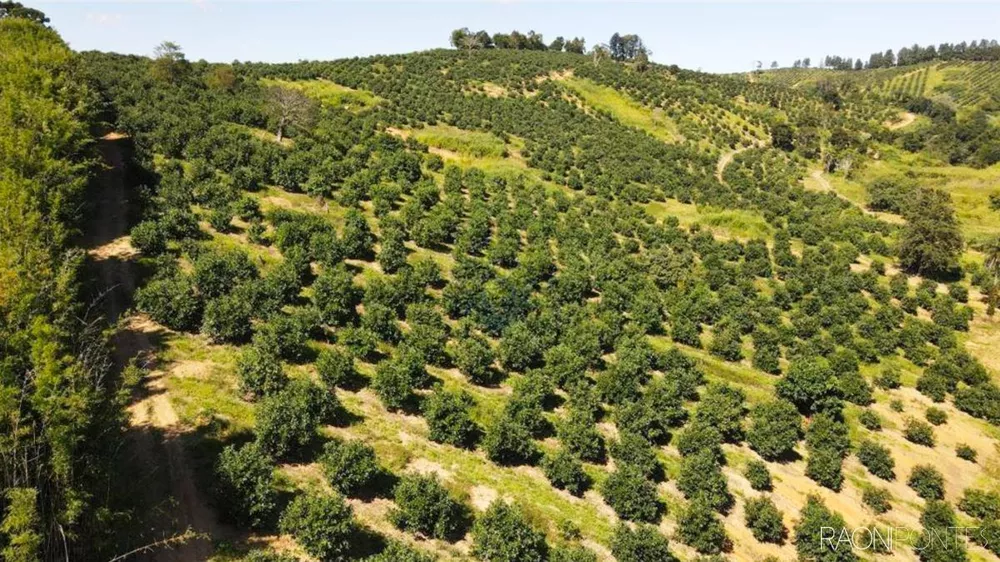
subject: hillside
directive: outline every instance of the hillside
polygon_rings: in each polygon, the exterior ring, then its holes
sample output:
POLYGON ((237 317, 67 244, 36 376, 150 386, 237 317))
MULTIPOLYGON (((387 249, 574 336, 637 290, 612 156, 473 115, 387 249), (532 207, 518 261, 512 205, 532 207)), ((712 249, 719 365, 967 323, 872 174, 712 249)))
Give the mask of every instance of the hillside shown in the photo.
POLYGON ((848 84, 859 89, 893 97, 927 97, 965 108, 980 107, 992 112, 1000 109, 1000 84, 996 78, 1000 65, 994 61, 932 61, 913 65, 886 68, 868 69, 860 71, 794 68, 770 70, 753 75, 754 80, 796 89, 815 85, 824 81, 848 84))
MULTIPOLYGON (((89 218, 105 236, 90 251, 96 286, 119 287, 121 302, 109 305, 118 356, 140 353, 141 381, 128 410, 129 439, 121 448, 134 504, 110 551, 156 560, 585 561, 710 560, 994 560, 1000 557, 1000 386, 1000 320, 991 310, 1000 272, 1000 151, 993 159, 992 63, 938 63, 867 71, 778 70, 748 76, 718 76, 654 64, 566 52, 485 48, 282 64, 189 62, 178 47, 164 43, 155 58, 88 52, 71 55, 106 165, 89 218), (904 528, 891 554, 820 541, 826 531, 904 528), (926 538, 959 524, 977 531, 946 543, 927 545, 926 538)), ((0 45, 17 30, 0 21, 0 45)), ((5 523, 2 545, 16 536, 5 523)))

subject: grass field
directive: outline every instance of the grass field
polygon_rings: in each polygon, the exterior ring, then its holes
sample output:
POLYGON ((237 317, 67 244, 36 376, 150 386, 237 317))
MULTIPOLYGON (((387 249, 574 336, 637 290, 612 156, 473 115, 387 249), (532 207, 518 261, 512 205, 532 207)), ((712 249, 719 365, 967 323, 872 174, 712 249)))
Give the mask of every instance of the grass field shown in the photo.
POLYGON ((683 140, 675 123, 661 113, 644 106, 618 91, 612 88, 597 84, 587 79, 572 77, 566 77, 562 81, 575 93, 581 97, 587 106, 597 110, 608 112, 625 125, 643 130, 657 138, 666 142, 675 142, 683 140))
POLYGON ((907 175, 916 179, 920 186, 942 189, 950 194, 955 205, 956 213, 968 241, 982 240, 1000 234, 1000 213, 989 208, 989 195, 1000 190, 1000 166, 978 169, 961 166, 949 166, 919 155, 912 154, 885 147, 882 159, 870 162, 856 177, 849 180, 840 175, 826 175, 832 187, 842 196, 859 206, 866 206, 868 197, 865 186, 880 177, 907 175))
POLYGON ((655 217, 662 220, 672 216, 676 217, 681 225, 686 227, 695 224, 699 224, 718 236, 735 238, 745 240, 756 238, 767 238, 773 233, 773 229, 760 214, 752 211, 736 210, 718 210, 681 202, 672 200, 650 202, 646 206, 646 210, 655 217))
POLYGON ((411 134, 417 140, 426 145, 453 152, 459 155, 477 158, 487 158, 498 159, 506 157, 508 152, 504 141, 491 133, 476 131, 465 130, 446 125, 435 125, 413 130, 411 134))
POLYGON ((374 106, 381 101, 378 97, 366 91, 349 88, 335 83, 331 81, 319 79, 315 80, 292 81, 273 79, 263 79, 259 82, 264 86, 278 86, 296 89, 326 105, 342 107, 349 110, 358 111, 374 106))

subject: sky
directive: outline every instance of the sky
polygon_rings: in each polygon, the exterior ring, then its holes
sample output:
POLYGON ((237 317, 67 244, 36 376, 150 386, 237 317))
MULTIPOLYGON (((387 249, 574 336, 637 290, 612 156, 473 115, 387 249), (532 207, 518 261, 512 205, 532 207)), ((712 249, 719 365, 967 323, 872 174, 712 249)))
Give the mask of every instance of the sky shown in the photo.
POLYGON ((169 40, 180 44, 189 60, 283 62, 400 53, 446 47, 451 29, 463 27, 491 32, 536 30, 549 42, 557 36, 583 36, 589 46, 606 41, 615 32, 639 34, 652 51, 655 62, 711 72, 737 72, 751 69, 758 59, 766 68, 773 60, 784 66, 807 56, 815 62, 827 55, 867 58, 870 53, 917 43, 924 44, 990 38, 1000 35, 1000 3, 859 2, 671 2, 558 1, 509 0, 436 2, 427 0, 397 1, 180 0, 155 2, 139 0, 21 1, 48 13, 52 25, 74 49, 149 55, 160 41, 169 40))

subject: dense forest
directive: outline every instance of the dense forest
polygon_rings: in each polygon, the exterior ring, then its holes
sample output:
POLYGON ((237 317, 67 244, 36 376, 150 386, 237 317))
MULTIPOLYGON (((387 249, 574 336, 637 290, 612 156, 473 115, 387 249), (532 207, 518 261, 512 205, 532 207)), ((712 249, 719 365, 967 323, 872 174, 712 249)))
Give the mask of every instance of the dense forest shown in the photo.
MULTIPOLYGON (((313 560, 527 562, 785 560, 852 561, 872 556, 865 548, 820 540, 827 533, 906 525, 915 536, 897 555, 930 562, 1000 557, 1000 494, 993 478, 1000 395, 989 337, 996 337, 1000 278, 1000 230, 969 227, 968 204, 919 167, 987 173, 1000 158, 997 130, 985 109, 826 84, 805 89, 654 64, 640 36, 620 32, 586 51, 584 39, 544 41, 541 34, 453 31, 450 49, 329 61, 219 64, 188 60, 179 44, 163 42, 150 57, 69 50, 40 13, 0 3, 0 313, 3 497, 0 542, 4 560, 111 559, 313 560), (122 172, 129 235, 95 241, 89 223, 100 218, 109 171, 122 172), (105 312, 106 243, 138 276, 130 310, 105 312), (142 361, 122 361, 122 329, 142 324, 150 340, 142 361), (976 531, 948 542, 935 538, 960 524, 976 531), (147 429, 168 455, 140 450, 147 429), (907 172, 868 176, 899 160, 907 172), (930 122, 895 126, 902 112, 930 122), (864 201, 849 197, 859 183, 864 201)), ((1000 202, 974 212, 1000 223, 1000 202)))
POLYGON ((82 78, 77 58, 52 30, 30 20, 43 18, 35 11, 18 12, 8 5, 0 5, 0 31, 0 198, 3 202, 0 226, 0 450, 3 495, 0 551, 4 560, 89 559, 113 552, 114 522, 124 507, 108 482, 117 476, 117 452, 124 438, 127 386, 112 365, 101 315, 93 309, 87 254, 79 248, 89 195, 98 165, 93 140, 97 121, 93 95, 82 78))

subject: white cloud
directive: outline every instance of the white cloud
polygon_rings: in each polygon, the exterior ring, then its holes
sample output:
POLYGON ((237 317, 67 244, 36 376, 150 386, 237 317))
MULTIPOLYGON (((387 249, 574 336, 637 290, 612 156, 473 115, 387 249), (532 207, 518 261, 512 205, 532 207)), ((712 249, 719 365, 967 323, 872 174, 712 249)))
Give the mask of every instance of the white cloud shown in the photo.
POLYGON ((115 26, 120 24, 124 18, 122 14, 118 13, 86 13, 86 22, 101 26, 115 26))

